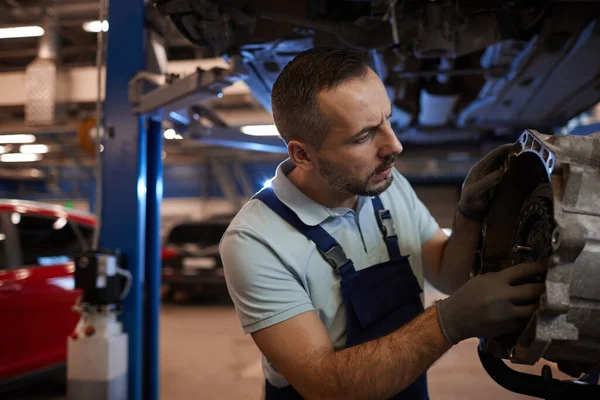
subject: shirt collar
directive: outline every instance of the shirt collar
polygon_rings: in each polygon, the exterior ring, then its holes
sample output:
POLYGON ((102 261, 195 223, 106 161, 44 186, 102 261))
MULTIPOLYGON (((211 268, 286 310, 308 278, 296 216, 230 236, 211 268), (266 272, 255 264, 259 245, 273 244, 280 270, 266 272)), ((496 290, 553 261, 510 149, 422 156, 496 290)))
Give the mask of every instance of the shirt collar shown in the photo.
MULTIPOLYGON (((314 226, 321 224, 329 218, 341 216, 354 211, 348 208, 337 208, 331 209, 311 199, 303 193, 289 180, 287 176, 295 167, 292 161, 288 158, 277 167, 276 174, 271 183, 271 187, 279 199, 283 203, 296 213, 296 214, 305 225, 314 226)), ((359 196, 357 207, 357 211, 359 214, 368 197, 359 196)))

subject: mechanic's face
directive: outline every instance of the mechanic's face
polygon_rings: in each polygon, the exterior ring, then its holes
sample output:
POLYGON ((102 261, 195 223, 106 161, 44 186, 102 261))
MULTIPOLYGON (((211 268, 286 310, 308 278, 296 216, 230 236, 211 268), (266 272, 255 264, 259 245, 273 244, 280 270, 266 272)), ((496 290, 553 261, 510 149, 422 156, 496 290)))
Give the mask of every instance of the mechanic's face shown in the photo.
POLYGON ((368 73, 362 78, 352 80, 341 84, 334 90, 320 93, 319 97, 321 109, 330 122, 332 128, 323 145, 316 153, 316 157, 321 177, 332 188, 342 193, 365 196, 375 196, 385 191, 392 183, 392 168, 396 158, 404 150, 388 122, 391 115, 391 104, 385 88, 379 77, 370 68, 368 73))

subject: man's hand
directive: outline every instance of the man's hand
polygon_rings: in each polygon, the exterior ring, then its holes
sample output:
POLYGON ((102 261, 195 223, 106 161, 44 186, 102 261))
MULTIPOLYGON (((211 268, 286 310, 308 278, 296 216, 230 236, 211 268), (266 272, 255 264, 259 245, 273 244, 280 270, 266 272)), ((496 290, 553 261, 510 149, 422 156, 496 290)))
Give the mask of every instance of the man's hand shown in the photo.
POLYGON ((486 338, 491 338, 515 332, 525 327, 538 306, 540 297, 545 289, 545 285, 539 282, 539 277, 546 273, 546 262, 540 262, 512 266, 500 272, 492 272, 477 276, 467 282, 453 295, 437 303, 439 321, 446 338, 451 344, 456 344, 465 339, 473 337, 486 338))
POLYGON ((472 167, 468 175, 463 184, 461 196, 458 207, 461 214, 468 218, 476 220, 482 220, 488 211, 491 199, 491 190, 497 186, 501 180, 503 175, 502 167, 507 156, 514 144, 508 144, 497 147, 472 167))

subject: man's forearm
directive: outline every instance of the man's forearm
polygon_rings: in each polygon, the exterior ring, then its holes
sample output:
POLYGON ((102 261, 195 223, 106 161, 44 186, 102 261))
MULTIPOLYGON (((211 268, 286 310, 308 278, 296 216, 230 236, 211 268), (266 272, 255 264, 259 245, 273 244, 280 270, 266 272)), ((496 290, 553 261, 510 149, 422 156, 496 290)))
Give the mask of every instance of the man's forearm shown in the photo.
POLYGON ((382 338, 324 356, 318 363, 319 367, 313 370, 315 375, 308 393, 308 398, 339 399, 385 399, 401 391, 413 382, 451 347, 444 337, 439 324, 435 307, 431 307, 402 328, 382 338))
POLYGON ((482 226, 481 222, 469 219, 463 216, 457 211, 455 215, 451 236, 445 246, 441 262, 440 272, 433 283, 437 288, 447 294, 452 294, 470 278, 470 272, 477 243, 482 226))

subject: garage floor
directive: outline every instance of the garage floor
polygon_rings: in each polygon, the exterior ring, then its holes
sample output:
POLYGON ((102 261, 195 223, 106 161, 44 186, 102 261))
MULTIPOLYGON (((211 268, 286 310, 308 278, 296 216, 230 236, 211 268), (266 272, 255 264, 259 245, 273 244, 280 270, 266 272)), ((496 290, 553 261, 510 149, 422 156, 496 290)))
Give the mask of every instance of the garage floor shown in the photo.
MULTIPOLYGON (((164 304, 162 308, 160 339, 161 399, 193 400, 200 399, 261 400, 263 381, 259 353, 250 337, 243 334, 230 301, 225 294, 209 298, 180 299, 174 304, 164 304)), ((469 340, 457 345, 430 369, 429 376, 430 395, 431 399, 456 400, 485 399, 492 400, 513 400, 530 398, 507 391, 492 381, 482 368, 476 353, 477 340, 469 340)), ((52 388, 39 385, 3 398, 18 400, 64 400, 64 395, 52 388)), ((428 304, 441 295, 426 285, 426 299, 428 304)), ((540 366, 516 368, 522 371, 529 371, 539 374, 540 366)), ((555 375, 568 379, 554 369, 555 375)))
MULTIPOLYGON (((224 295, 222 299, 197 299, 163 306, 161 322, 161 399, 242 399, 257 400, 261 398, 263 379, 258 351, 250 337, 243 334, 231 304, 224 295)), ((531 399, 529 397, 515 394, 499 386, 485 373, 476 354, 477 340, 468 340, 455 347, 431 368, 429 375, 430 395, 431 399, 458 400, 478 399, 501 400, 531 399)), ((426 286, 426 298, 428 303, 441 295, 431 288, 426 286)), ((529 371, 539 374, 541 366, 517 368, 522 371, 529 371)))

